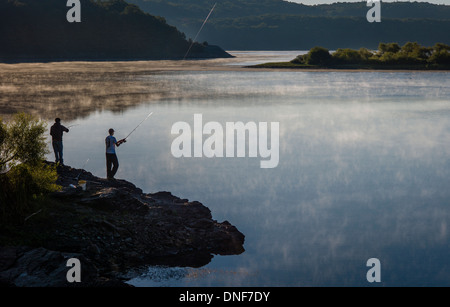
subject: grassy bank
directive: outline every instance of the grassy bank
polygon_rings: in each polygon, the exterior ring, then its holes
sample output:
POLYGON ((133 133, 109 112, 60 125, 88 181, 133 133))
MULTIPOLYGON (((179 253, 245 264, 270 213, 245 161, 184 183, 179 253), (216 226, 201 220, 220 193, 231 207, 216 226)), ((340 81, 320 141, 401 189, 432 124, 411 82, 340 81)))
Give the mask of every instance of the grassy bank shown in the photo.
POLYGON ((314 47, 306 54, 300 55, 289 62, 271 63, 267 63, 251 66, 253 68, 276 68, 299 69, 336 69, 359 70, 450 70, 450 46, 444 44, 438 43, 431 47, 426 47, 422 46, 417 43, 408 42, 404 46, 400 46, 396 43, 380 43, 377 51, 373 51, 363 48, 358 50, 348 49, 339 49, 331 54, 328 49, 321 47, 314 47))
POLYGON ((450 65, 436 65, 432 66, 428 65, 379 65, 361 64, 335 65, 323 66, 317 65, 297 64, 290 62, 275 62, 271 63, 265 63, 246 67, 251 68, 274 69, 293 69, 316 70, 328 70, 332 69, 341 70, 418 70, 429 71, 450 70, 450 65))

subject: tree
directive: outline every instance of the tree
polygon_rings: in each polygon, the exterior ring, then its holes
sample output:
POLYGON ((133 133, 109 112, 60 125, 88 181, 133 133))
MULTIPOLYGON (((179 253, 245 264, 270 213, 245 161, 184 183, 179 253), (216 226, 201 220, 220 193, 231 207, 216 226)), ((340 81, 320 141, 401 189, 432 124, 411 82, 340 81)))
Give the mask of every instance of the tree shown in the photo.
POLYGON ((397 53, 401 48, 398 43, 380 43, 378 47, 378 48, 380 55, 383 55, 385 53, 397 53))
POLYGON ((401 56, 405 56, 410 59, 414 61, 424 61, 431 55, 432 49, 432 48, 422 46, 416 42, 407 42, 401 49, 399 53, 400 53, 401 56))
POLYGON ((445 51, 450 52, 450 46, 442 43, 437 43, 431 48, 435 51, 445 51))
POLYGON ((298 55, 297 57, 290 61, 291 63, 296 64, 306 64, 306 54, 302 55, 298 55))
POLYGON ((326 66, 330 64, 332 59, 332 57, 328 49, 321 47, 313 47, 308 53, 305 57, 305 60, 306 64, 313 65, 326 66))
POLYGON ((360 48, 359 52, 360 56, 363 61, 369 61, 374 55, 371 51, 366 48, 360 48))
POLYGON ((363 59, 359 51, 358 51, 351 49, 343 49, 339 48, 337 51, 332 54, 333 59, 337 60, 339 62, 346 64, 358 64, 363 62, 363 59))
POLYGON ((442 43, 438 43, 431 47, 422 46, 416 42, 407 42, 404 46, 400 47, 397 43, 380 43, 378 52, 373 52, 365 48, 361 48, 357 50, 346 48, 340 48, 330 55, 329 51, 322 47, 314 47, 307 53, 298 56, 290 62, 294 64, 328 67, 344 67, 362 65, 361 67, 378 67, 382 68, 384 65, 389 67, 431 69, 450 69, 450 46, 442 43))
POLYGON ((432 48, 431 55, 428 60, 430 63, 437 64, 441 64, 450 65, 450 46, 445 44, 440 43, 436 43, 432 48))
POLYGON ((15 115, 7 125, 0 118, 0 220, 2 224, 19 222, 23 222, 26 215, 35 210, 37 205, 45 196, 49 192, 59 190, 60 186, 56 185, 57 175, 56 168, 45 164, 43 160, 47 151, 47 146, 44 134, 46 127, 46 123, 36 118, 29 114, 21 113, 15 115))
POLYGON ((0 121, 0 169, 5 168, 9 162, 10 164, 23 163, 34 164, 43 160, 47 151, 47 146, 44 134, 46 127, 46 123, 36 118, 29 114, 23 113, 17 113, 13 118, 11 122, 7 125, 0 121))

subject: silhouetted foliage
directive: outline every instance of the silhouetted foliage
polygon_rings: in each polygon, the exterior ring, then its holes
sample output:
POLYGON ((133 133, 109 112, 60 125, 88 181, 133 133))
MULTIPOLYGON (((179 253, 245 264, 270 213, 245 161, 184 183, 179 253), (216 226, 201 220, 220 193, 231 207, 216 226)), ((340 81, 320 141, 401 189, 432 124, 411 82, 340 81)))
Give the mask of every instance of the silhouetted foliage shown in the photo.
MULTIPOLYGON (((128 59, 156 59, 179 58, 183 57, 189 46, 186 36, 174 27, 167 24, 164 18, 153 16, 140 10, 136 5, 128 3, 122 0, 98 1, 90 0, 81 0, 81 23, 69 23, 66 19, 67 10, 66 1, 56 0, 22 0, 18 1, 0 0, 0 61, 17 60, 99 59, 103 60, 128 59)), ((192 49, 192 55, 203 52, 206 48, 197 42, 192 49)))
POLYGON ((330 64, 332 60, 332 56, 330 54, 328 49, 321 47, 313 47, 307 54, 298 56, 297 58, 293 60, 293 63, 298 63, 302 64, 311 65, 326 66, 330 64))

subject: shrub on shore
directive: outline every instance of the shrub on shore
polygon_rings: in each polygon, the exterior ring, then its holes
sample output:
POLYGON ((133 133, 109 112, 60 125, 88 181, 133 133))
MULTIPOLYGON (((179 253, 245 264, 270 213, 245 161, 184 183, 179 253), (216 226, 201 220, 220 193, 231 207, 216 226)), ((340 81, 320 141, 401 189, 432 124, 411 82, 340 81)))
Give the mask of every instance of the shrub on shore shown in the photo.
POLYGON ((44 158, 47 151, 47 146, 45 136, 46 123, 28 114, 20 113, 14 116, 10 122, 6 125, 0 118, 0 220, 2 224, 7 224, 23 222, 24 218, 35 210, 47 193, 60 189, 55 183, 57 179, 57 175, 56 168, 49 166, 44 163, 44 158))
POLYGON ((331 53, 326 49, 322 47, 314 47, 306 54, 300 55, 290 62, 294 64, 307 65, 325 67, 330 67, 342 65, 370 65, 374 66, 385 65, 408 65, 415 66, 420 65, 425 67, 442 66, 450 66, 450 46, 440 43, 435 44, 433 47, 426 47, 422 46, 416 42, 408 42, 402 46, 396 43, 380 43, 377 51, 373 51, 363 48, 356 50, 347 48, 343 49, 337 49, 335 52, 331 53))

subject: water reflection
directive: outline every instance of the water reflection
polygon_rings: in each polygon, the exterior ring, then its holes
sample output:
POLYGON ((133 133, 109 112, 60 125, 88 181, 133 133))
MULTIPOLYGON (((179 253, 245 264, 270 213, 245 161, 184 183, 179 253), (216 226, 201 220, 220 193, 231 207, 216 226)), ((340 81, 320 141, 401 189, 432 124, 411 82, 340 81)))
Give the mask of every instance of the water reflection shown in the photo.
POLYGON ((132 107, 151 101, 159 101, 170 98, 174 100, 183 100, 197 97, 200 89, 193 91, 189 80, 175 80, 158 76, 161 72, 233 70, 238 70, 240 66, 249 61, 256 64, 271 61, 280 61, 295 57, 297 52, 269 53, 236 52, 237 57, 229 59, 213 59, 193 61, 142 61, 120 62, 75 62, 0 64, 0 116, 7 118, 17 112, 25 111, 35 114, 45 119, 51 119, 59 117, 71 120, 84 117, 99 110, 107 110, 120 113, 132 107))
MULTIPOLYGON (((450 178, 449 156, 450 152, 450 73, 313 72, 283 72, 179 71, 144 73, 130 77, 115 75, 114 88, 120 92, 159 92, 157 99, 142 97, 124 105, 117 102, 124 112, 115 112, 94 103, 82 118, 67 114, 66 123, 80 123, 65 136, 65 159, 68 164, 80 168, 89 157, 89 168, 95 175, 105 176, 104 140, 108 128, 114 127, 118 138, 125 136, 152 110, 155 114, 118 151, 120 166, 117 176, 132 181, 146 192, 169 191, 178 196, 200 201, 209 207, 217 221, 228 220, 246 235, 245 253, 239 256, 216 257, 205 268, 150 268, 148 272, 130 282, 140 286, 158 285, 181 286, 239 286, 366 285, 366 260, 375 257, 382 261, 382 285, 450 285, 448 231, 450 191, 447 186, 450 178), (202 113, 205 122, 252 121, 280 122, 280 163, 276 169, 264 170, 259 168, 259 158, 219 159, 195 158, 176 159, 170 154, 171 126, 178 121, 192 122, 194 113, 202 113)), ((78 93, 87 90, 82 86, 78 93)))
POLYGON ((84 72, 80 71, 75 73, 65 72, 50 72, 6 74, 2 74, 0 78, 0 88, 1 92, 0 105, 1 113, 8 115, 22 111, 31 112, 43 118, 48 119, 59 117, 69 120, 86 117, 93 112, 101 110, 109 110, 116 113, 120 113, 131 107, 139 105, 144 101, 157 100, 171 95, 170 90, 165 88, 164 83, 149 78, 145 81, 136 81, 135 76, 130 77, 123 73, 107 72, 84 72))

